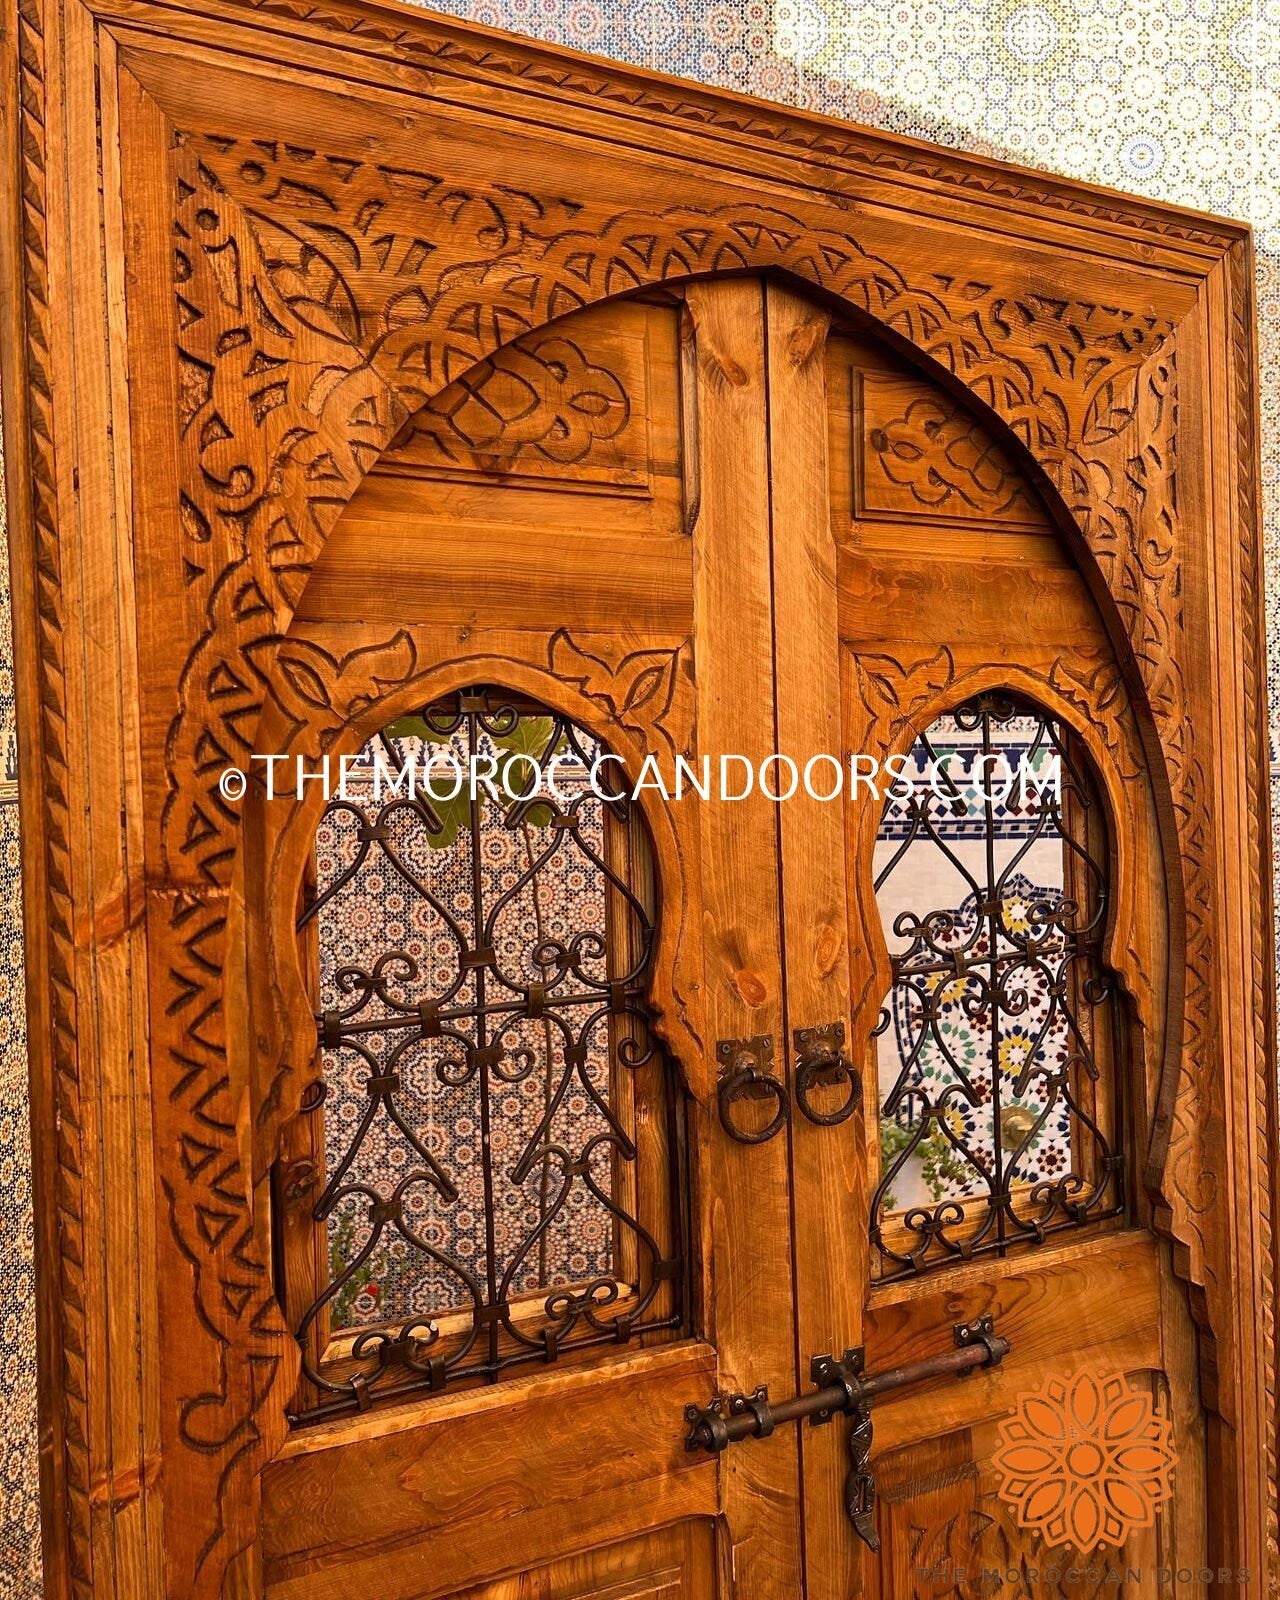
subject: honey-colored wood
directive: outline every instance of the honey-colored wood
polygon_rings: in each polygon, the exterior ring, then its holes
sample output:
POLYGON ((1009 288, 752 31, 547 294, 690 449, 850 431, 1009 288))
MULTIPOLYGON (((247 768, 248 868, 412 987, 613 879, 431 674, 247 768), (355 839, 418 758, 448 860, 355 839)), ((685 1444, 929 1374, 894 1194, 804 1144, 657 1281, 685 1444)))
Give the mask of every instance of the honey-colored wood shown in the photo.
POLYGON ((707 1592, 714 1579, 714 1552, 706 1523, 684 1523, 593 1557, 588 1570, 582 1558, 570 1558, 529 1574, 514 1583, 501 1583, 467 1591, 457 1600, 587 1600, 598 1595, 601 1600, 675 1600, 686 1594, 707 1592))
POLYGON ((1043 1376, 1087 1360, 1133 1377, 1172 1420, 1181 1459, 1172 1502, 1126 1557, 1251 1571, 1247 1594, 1277 1584, 1273 1004, 1249 239, 1241 227, 571 56, 393 4, 12 0, 3 33, 3 388, 17 636, 37 1175, 47 1563, 51 1600, 342 1595, 776 1600, 913 1593, 916 1527, 941 1551, 981 1553, 999 1419, 1043 1376), (291 1143, 316 1040, 295 916, 319 811, 318 795, 226 802, 216 779, 255 752, 351 752, 391 719, 472 680, 554 703, 627 758, 902 751, 929 719, 980 687, 1029 693, 1074 729, 1106 796, 1115 890, 1107 954, 1123 988, 1136 1048, 1115 1070, 1127 1107, 1132 1194, 1118 1223, 904 1284, 873 1281, 865 1228, 878 1157, 871 1031, 889 980, 870 876, 874 806, 642 800, 661 919, 652 998, 687 1118, 692 1300, 687 1338, 571 1362, 298 1430, 287 1421, 299 1367, 272 1262, 272 1169, 291 1143), (938 1353, 957 1319, 993 1309, 1014 1345, 1005 1367, 878 1406, 873 1462, 883 1481, 881 1564, 858 1548, 840 1510, 843 1424, 738 1444, 717 1460, 684 1452, 682 1406, 730 1390, 803 1388, 811 1355, 864 1342, 870 1368, 938 1353), (716 1115, 717 1040, 768 1032, 789 1081, 792 1029, 841 1020, 863 1085, 863 1113, 833 1128, 803 1118, 759 1147, 730 1141, 716 1115))
POLYGON ((511 1392, 495 1389, 427 1402, 399 1416, 390 1413, 299 1433, 269 1470, 263 1536, 268 1595, 345 1595, 367 1583, 386 1596, 446 1595, 481 1580, 524 1571, 567 1553, 639 1535, 662 1521, 713 1516, 718 1507, 717 1472, 711 1458, 686 1454, 679 1431, 668 1426, 671 1407, 698 1402, 715 1378, 715 1354, 708 1346, 609 1359, 589 1375, 549 1372, 511 1392))
MULTIPOLYGON (((825 353, 830 319, 801 296, 772 284, 767 292, 770 413, 771 520, 776 617, 775 646, 777 750, 804 767, 811 754, 842 751, 836 550, 829 530, 825 353)), ((861 1341, 865 1248, 866 1177, 860 1155, 860 1118, 837 1127, 816 1126, 796 1108, 792 1119, 792 1171, 797 1293, 797 1335, 802 1369, 813 1354, 838 1354, 861 1341), (833 1253, 833 1236, 844 1243, 833 1253)), ((782 927, 786 957, 786 1054, 794 1075, 797 1031, 849 1022, 848 910, 844 875, 831 869, 843 852, 841 808, 811 797, 803 782, 791 799, 777 806, 783 865, 782 927)), ((801 1430, 807 1593, 832 1600, 854 1593, 860 1561, 835 1488, 844 1470, 844 1441, 841 1428, 801 1430)), ((833 1084, 817 1090, 815 1104, 822 1114, 838 1108, 850 1086, 833 1084)), ((828 793, 834 777, 828 761, 813 769, 811 788, 828 793)), ((777 793, 786 781, 780 772, 771 778, 777 793)))
MULTIPOLYGON (((760 280, 745 279, 720 285, 691 285, 687 301, 688 402, 694 422, 697 575, 699 742, 706 751, 739 753, 757 766, 773 746, 772 690, 777 619, 770 551, 769 383, 766 294, 760 280)), ((704 1267, 712 1276, 707 1326, 718 1347, 724 1387, 745 1392, 764 1382, 774 1394, 798 1381, 793 1308, 793 1250, 786 1146, 778 1137, 763 1145, 737 1145, 705 1111, 699 1119, 707 1160, 700 1240, 704 1267)), ((698 805, 704 878, 704 921, 707 1042, 771 1036, 780 1061, 784 1046, 783 935, 778 916, 780 880, 776 808, 757 793, 739 803, 698 805)), ((729 1452, 722 1462, 731 1572, 747 1593, 794 1593, 801 1585, 798 1440, 784 1429, 778 1450, 729 1452)))

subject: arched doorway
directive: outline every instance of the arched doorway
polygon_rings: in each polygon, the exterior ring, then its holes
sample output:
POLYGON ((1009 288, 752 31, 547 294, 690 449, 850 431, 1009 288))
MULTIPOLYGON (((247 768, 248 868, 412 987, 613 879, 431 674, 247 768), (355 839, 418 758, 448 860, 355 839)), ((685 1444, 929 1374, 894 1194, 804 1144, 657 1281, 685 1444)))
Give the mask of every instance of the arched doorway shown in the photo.
POLYGON ((289 638, 333 657, 413 639, 412 662, 378 695, 362 686, 329 754, 355 756, 348 795, 286 804, 250 827, 250 937, 260 918, 257 1008, 295 1013, 293 1074, 272 1128, 276 1289, 302 1357, 289 1445, 264 1476, 264 1552, 269 1593, 329 1567, 410 1585, 430 1549, 433 1594, 507 1581, 514 1565, 552 1593, 591 1593, 627 1578, 709 1595, 726 1559, 749 1594, 892 1595, 951 1573, 1052 1567, 1051 1530, 1021 1527, 998 1463, 1001 1417, 1068 1367, 1118 1382, 1150 1427, 1179 1437, 1179 1495, 1112 1538, 1122 1566, 1203 1563, 1202 1438, 1188 1309, 1139 1180, 1171 1025, 1165 970, 1169 938, 1157 798, 1126 676, 1086 580, 1010 442, 882 342, 785 282, 747 275, 668 288, 577 313, 503 348, 415 414, 342 512, 299 599, 289 638), (525 775, 501 801, 375 792, 375 770, 476 756, 502 771, 518 752, 525 775), (776 1421, 769 1406, 904 1368, 903 1382, 827 1428, 776 1421), (517 1557, 493 1515, 513 1471, 528 1507, 517 1557), (347 1514, 361 1492, 407 1535, 405 1556, 385 1561, 382 1529, 347 1514), (639 791, 597 794, 588 778, 606 748, 639 791), (455 1489, 424 1512, 418 1458, 455 1489), (565 1511, 564 1483, 597 1483, 582 1521, 565 1511), (557 756, 568 798, 539 786, 557 756), (926 1551, 915 1529, 946 1530, 926 1551))
POLYGON ((1240 228, 563 56, 391 4, 60 7, 22 5, 13 122, 22 255, 7 256, 6 428, 12 428, 30 898, 50 1568, 67 1593, 237 1598, 269 1593, 773 1593, 900 1589, 932 1529, 927 1582, 964 1588, 950 1545, 982 1544, 1020 1371, 1036 1387, 1090 1359, 1179 1450, 1173 1500, 1141 1491, 1127 1552, 1264 1572, 1274 1560, 1273 1099, 1246 237, 1240 228), (407 751, 476 747, 501 767, 605 751, 630 763, 857 755, 880 764, 1013 753, 1069 772, 1055 809, 872 794, 703 802, 646 789, 633 803, 416 813, 226 792, 222 778, 261 752, 356 758, 382 739, 407 751), (405 919, 364 950, 333 919, 354 896, 405 919))

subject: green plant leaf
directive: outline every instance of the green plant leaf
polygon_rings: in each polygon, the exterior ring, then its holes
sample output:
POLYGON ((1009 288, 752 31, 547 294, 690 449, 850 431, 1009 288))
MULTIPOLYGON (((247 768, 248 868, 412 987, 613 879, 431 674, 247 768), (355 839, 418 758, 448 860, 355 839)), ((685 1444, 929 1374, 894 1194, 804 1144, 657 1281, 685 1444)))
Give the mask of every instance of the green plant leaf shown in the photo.
MULTIPOLYGON (((963 1183, 970 1175, 969 1169, 947 1137, 935 1123, 914 1148, 911 1158, 919 1162, 921 1178, 936 1203, 942 1199, 952 1185, 963 1183)), ((881 1173, 887 1173, 897 1158, 915 1137, 916 1127, 905 1127, 889 1118, 880 1123, 881 1173)), ((886 1212, 896 1209, 896 1198, 888 1192, 882 1202, 886 1212)))
POLYGON ((491 736, 496 748, 531 757, 542 765, 567 747, 563 735, 556 740, 554 749, 547 748, 553 729, 553 719, 549 717, 525 717, 518 720, 516 726, 508 733, 491 736))
MULTIPOLYGON (((530 778, 529 758, 543 767, 556 755, 562 754, 569 748, 563 734, 549 747, 555 723, 552 717, 523 717, 509 733, 489 736, 497 753, 492 779, 504 810, 517 800, 530 778)), ((431 849, 445 849, 453 845, 460 832, 471 827, 471 803, 465 778, 456 795, 449 795, 456 782, 452 769, 441 766, 426 787, 426 794, 442 825, 439 831, 426 835, 431 849)), ((431 729, 421 715, 410 714, 395 720, 385 731, 395 739, 415 739, 431 747, 447 747, 454 737, 431 729)), ((555 813, 551 804, 535 803, 521 819, 536 829, 550 826, 555 813)), ((484 779, 488 769, 481 767, 477 791, 480 815, 494 797, 484 779)))

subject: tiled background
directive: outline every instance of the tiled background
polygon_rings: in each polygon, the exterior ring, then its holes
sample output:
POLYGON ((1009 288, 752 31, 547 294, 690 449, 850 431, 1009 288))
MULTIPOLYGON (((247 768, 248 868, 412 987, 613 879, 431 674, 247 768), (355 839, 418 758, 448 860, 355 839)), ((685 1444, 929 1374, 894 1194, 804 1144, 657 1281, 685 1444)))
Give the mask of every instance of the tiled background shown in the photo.
MULTIPOLYGON (((1249 220, 1257 229, 1264 442, 1273 706, 1279 706, 1280 642, 1280 0, 773 0, 456 0, 439 8, 486 24, 946 144, 1249 220)), ((16 811, 12 791, 12 681, 7 581, 0 575, 0 724, 5 748, 0 788, 0 1345, 0 1600, 33 1600, 40 1592, 35 1530, 35 1452, 29 1160, 25 1108, 16 811)), ((1273 715, 1273 758, 1280 747, 1273 715)))
POLYGON ((34 1344, 33 1229, 23 993, 22 936, 11 617, 5 526, 3 462, 0 458, 0 1360, 0 1600, 27 1600, 40 1594, 34 1344))

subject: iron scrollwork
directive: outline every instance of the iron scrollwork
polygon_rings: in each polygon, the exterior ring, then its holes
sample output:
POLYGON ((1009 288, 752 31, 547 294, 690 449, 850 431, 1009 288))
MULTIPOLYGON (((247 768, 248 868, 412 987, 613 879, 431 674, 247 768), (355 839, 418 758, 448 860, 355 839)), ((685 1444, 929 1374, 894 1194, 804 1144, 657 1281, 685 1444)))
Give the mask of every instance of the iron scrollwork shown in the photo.
POLYGON ((318 947, 320 999, 315 1018, 322 1070, 299 1115, 312 1121, 316 1169, 281 1160, 275 1190, 282 1206, 305 1204, 329 1264, 310 1303, 292 1317, 313 1402, 299 1416, 464 1380, 492 1381, 509 1368, 590 1346, 684 1326, 678 1166, 682 1135, 645 1005, 656 938, 654 912, 627 879, 638 824, 626 798, 587 780, 600 748, 568 718, 504 692, 482 687, 463 690, 386 730, 364 754, 397 773, 416 752, 424 773, 431 753, 495 778, 450 795, 448 779, 383 798, 378 783, 328 802, 317 838, 317 884, 298 926, 318 947), (633 1105, 641 1094, 668 1117, 668 1199, 651 1225, 641 1196, 633 1105), (555 785, 537 781, 556 757, 555 785))
POLYGON ((740 1143, 754 1145, 767 1142, 785 1127, 790 1117, 790 1107, 785 1085, 773 1074, 774 1046, 771 1036, 760 1035, 749 1038, 721 1040, 716 1046, 720 1072, 717 1099, 720 1123, 731 1138, 740 1143), (771 1100, 775 1109, 768 1120, 755 1127, 745 1124, 734 1110, 738 1105, 771 1100))
POLYGON ((1103 809, 1080 742, 1044 710, 1013 694, 984 693, 956 708, 917 737, 912 794, 888 799, 878 838, 876 892, 891 949, 893 986, 878 1026, 882 1173, 871 1207, 871 1234, 883 1277, 918 1272, 944 1262, 1041 1242, 1056 1231, 1120 1214, 1126 1205, 1121 1132, 1124 1050, 1121 1007, 1102 951, 1110 904, 1109 853, 1103 809), (1019 778, 1000 798, 1005 771, 1019 778))

